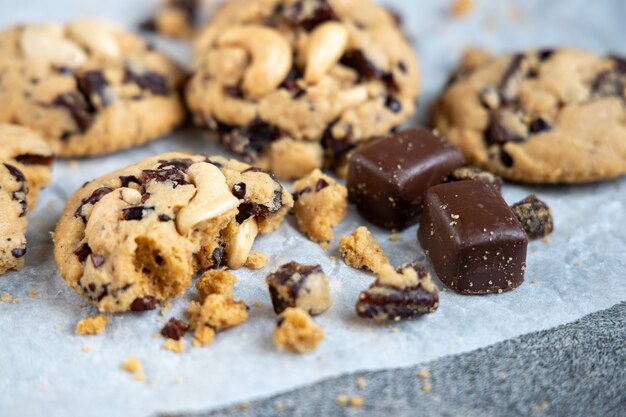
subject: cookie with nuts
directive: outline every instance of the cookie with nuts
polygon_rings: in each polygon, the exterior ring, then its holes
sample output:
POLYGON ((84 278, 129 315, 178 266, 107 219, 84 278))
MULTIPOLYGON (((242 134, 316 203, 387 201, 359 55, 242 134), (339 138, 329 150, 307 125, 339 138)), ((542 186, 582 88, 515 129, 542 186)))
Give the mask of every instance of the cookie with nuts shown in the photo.
POLYGON ((55 231, 55 257, 62 276, 72 288, 103 311, 114 312, 155 308, 157 302, 181 295, 191 284, 192 277, 196 272, 225 265, 236 269, 245 263, 255 238, 260 233, 267 233, 277 228, 293 203, 291 195, 268 173, 237 161, 224 158, 173 153, 153 157, 90 182, 75 192, 68 202, 55 231))
POLYGON ((570 49, 534 50, 510 55, 496 56, 483 51, 469 50, 431 111, 432 125, 445 137, 460 148, 468 162, 512 180, 530 183, 583 183, 615 177, 626 173, 626 89, 626 59, 618 56, 599 56, 585 51, 570 49))
POLYGON ((54 158, 51 150, 48 146, 35 132, 23 127, 5 124, 0 124, 0 275, 11 269, 20 269, 23 265, 26 252, 26 242, 27 210, 34 208, 39 190, 48 183, 51 177, 50 168, 54 158))
POLYGON ((0 122, 9 122, 30 127, 40 133, 58 156, 83 156, 107 153, 141 144, 166 134, 184 120, 185 112, 178 93, 183 81, 183 73, 173 62, 134 35, 113 23, 94 19, 82 19, 65 24, 48 23, 19 25, 0 32, 0 98, 4 104, 0 109, 0 122))
POLYGON ((298 178, 323 165, 324 154, 332 161, 340 160, 352 147, 365 140, 386 134, 413 114, 419 90, 419 69, 417 57, 392 14, 370 0, 235 0, 224 3, 216 12, 211 22, 197 37, 194 47, 193 75, 186 89, 186 99, 196 123, 218 133, 221 142, 230 149, 285 178, 298 178))

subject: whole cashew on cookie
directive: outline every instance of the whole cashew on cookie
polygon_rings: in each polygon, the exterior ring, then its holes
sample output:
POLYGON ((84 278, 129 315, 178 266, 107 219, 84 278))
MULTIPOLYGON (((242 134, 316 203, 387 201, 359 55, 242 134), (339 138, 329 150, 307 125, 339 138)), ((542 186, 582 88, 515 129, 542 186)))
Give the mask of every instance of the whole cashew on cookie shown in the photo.
POLYGON ((278 32, 269 28, 257 25, 235 27, 224 32, 218 39, 218 46, 223 47, 233 46, 245 49, 251 55, 251 64, 245 73, 242 87, 244 92, 255 98, 259 98, 275 90, 284 80, 292 66, 292 52, 288 41, 278 32))
POLYGON ((347 29, 342 24, 334 22, 328 22, 319 26, 312 34, 308 42, 306 53, 306 65, 304 78, 307 83, 312 84, 318 82, 339 60, 345 51, 348 44, 349 36, 347 29))

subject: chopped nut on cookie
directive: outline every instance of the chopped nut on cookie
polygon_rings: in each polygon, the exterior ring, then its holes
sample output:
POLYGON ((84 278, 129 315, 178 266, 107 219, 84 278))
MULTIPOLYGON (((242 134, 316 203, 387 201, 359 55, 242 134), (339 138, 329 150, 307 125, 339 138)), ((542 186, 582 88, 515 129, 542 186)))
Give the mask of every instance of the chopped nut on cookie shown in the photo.
POLYGON ((89 317, 80 320, 77 324, 74 332, 78 335, 95 335, 99 334, 104 331, 108 320, 107 316, 101 315, 89 317))
POLYGON ((341 222, 346 215, 347 205, 347 189, 332 178, 323 174, 320 170, 316 169, 309 175, 295 182, 293 195, 295 200, 293 209, 299 229, 315 242, 326 244, 333 238, 332 228, 341 222))
POLYGON ((306 311, 299 308, 293 308, 289 307, 278 318, 276 327, 273 332, 273 338, 277 347, 296 353, 304 353, 315 349, 323 339, 324 333, 321 327, 315 323, 311 317, 306 311))
POLYGON ((533 193, 521 201, 511 206, 511 209, 521 224, 530 239, 538 239, 549 235, 553 230, 553 220, 551 210, 549 206, 535 195, 533 193))
POLYGON ((380 247, 378 243, 365 226, 361 226, 354 230, 351 235, 345 236, 341 238, 339 251, 346 264, 357 269, 366 269, 376 273, 385 265, 389 263, 388 259, 380 247))
POLYGON ((331 307, 333 301, 330 293, 328 277, 323 272, 319 265, 303 265, 295 262, 291 262, 282 266, 267 276, 266 281, 268 285, 274 309, 277 314, 282 313, 286 308, 293 307, 297 307, 302 309, 312 315, 317 315, 321 314, 331 307))
POLYGON ((439 300, 438 295, 438 290, 427 271, 417 261, 400 267, 395 270, 388 264, 380 269, 378 279, 365 291, 361 293, 356 305, 356 311, 358 316, 379 321, 392 320, 397 321, 415 317, 430 313, 437 309, 439 300))

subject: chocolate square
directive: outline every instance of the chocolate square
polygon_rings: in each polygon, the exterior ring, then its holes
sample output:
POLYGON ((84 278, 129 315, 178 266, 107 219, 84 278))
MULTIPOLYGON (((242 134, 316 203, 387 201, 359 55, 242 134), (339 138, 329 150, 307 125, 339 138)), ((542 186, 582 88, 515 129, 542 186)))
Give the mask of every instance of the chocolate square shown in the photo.
POLYGON ((507 204, 496 190, 480 181, 469 180, 438 185, 431 188, 425 193, 422 219, 418 234, 418 238, 440 280, 449 287, 460 293, 467 294, 479 294, 507 291, 523 283, 528 240, 526 233, 507 204))
POLYGON ((442 183, 452 170, 463 164, 463 157, 457 149, 428 130, 421 128, 413 128, 391 135, 366 145, 356 150, 349 159, 347 182, 349 200, 355 204, 361 215, 376 225, 390 229, 402 229, 416 223, 419 217, 424 191, 433 185, 442 183))

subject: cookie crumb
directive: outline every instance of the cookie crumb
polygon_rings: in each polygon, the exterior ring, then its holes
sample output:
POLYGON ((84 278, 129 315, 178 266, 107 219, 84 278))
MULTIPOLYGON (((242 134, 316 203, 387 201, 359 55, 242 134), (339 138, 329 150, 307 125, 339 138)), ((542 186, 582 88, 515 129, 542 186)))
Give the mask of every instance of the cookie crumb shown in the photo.
POLYGON ((534 403, 536 402, 531 402, 530 407, 533 412, 540 413, 547 411, 549 408, 549 403, 546 399, 539 404, 534 403))
POLYGON ((245 402, 241 403, 238 406, 239 411, 246 411, 249 407, 249 403, 245 402))
POLYGON ((61 331, 61 326, 57 324, 54 327, 55 332, 57 332, 57 333, 61 331))
POLYGON ((429 370, 424 368, 418 372, 418 374, 419 378, 423 380, 430 378, 431 374, 429 370))
POLYGON ((3 292, 1 296, 0 295, 0 300, 4 302, 10 302, 11 298, 10 294, 6 292, 3 292))
POLYGON ((27 293, 28 297, 32 299, 36 299, 37 297, 37 293, 35 289, 34 288, 30 288, 27 293))
POLYGON ((143 375, 143 366, 139 359, 135 356, 131 356, 124 361, 122 365, 122 369, 129 373, 134 374, 136 379, 139 375, 143 375))
POLYGON ((474 5, 472 0, 454 0, 451 5, 450 10, 452 15, 457 17, 462 16, 468 14, 472 10, 474 5))
POLYGON ((428 383, 424 383, 422 386, 422 391, 425 393, 430 393, 432 390, 432 385, 428 383))
POLYGON ((75 329, 75 333, 78 335, 96 335, 101 333, 105 329, 108 319, 105 315, 97 315, 96 316, 88 317, 83 319, 78 322, 75 329))
POLYGON ((280 314, 288 307, 297 307, 303 309, 309 314, 314 316, 321 314, 331 307, 333 302, 330 292, 329 279, 324 273, 320 265, 304 265, 293 261, 281 266, 266 277, 266 280, 274 309, 275 313, 280 314))
POLYGON ((255 307, 258 308, 262 308, 264 307, 264 303, 261 301, 255 301, 251 304, 255 307))
POLYGON ((548 244, 552 243, 552 239, 548 236, 545 237, 541 239, 544 243, 548 244))
POLYGON ((270 260, 269 256, 263 253, 259 252, 251 252, 248 257, 244 266, 250 269, 256 270, 264 268, 270 260))
POLYGON ((224 269, 216 269, 208 270, 200 277, 196 283, 196 288, 200 295, 202 301, 212 294, 221 294, 227 296, 232 296, 233 287, 237 281, 236 277, 228 270, 223 268, 224 269))
POLYGON ((400 237, 396 230, 392 230, 391 235, 390 233, 389 240, 392 241, 398 241, 400 237))
POLYGON ((182 376, 178 376, 176 380, 177 384, 180 385, 184 385, 185 381, 184 377, 182 376))
POLYGON ((283 412, 285 408, 284 403, 280 401, 277 401, 274 406, 274 410, 277 412, 283 412))
POLYGON ((350 399, 348 406, 352 408, 357 408, 361 407, 364 401, 363 397, 359 395, 353 395, 350 399))
POLYGON ((399 332, 399 328, 398 328, 394 326, 389 326, 390 331, 393 333, 397 333, 399 332))
POLYGON ((341 237, 339 249, 342 257, 347 265, 357 269, 365 269, 377 273, 383 265, 387 265, 389 261, 377 242, 366 227, 362 226, 355 229, 350 235, 341 237))
POLYGON ((296 353, 303 353, 308 352, 316 348, 322 340, 324 336, 323 330, 319 325, 315 323, 311 317, 304 309, 289 307, 279 316, 276 327, 273 332, 273 338, 277 347, 296 353))
POLYGON ((47 380, 43 380, 42 382, 41 380, 41 385, 42 389, 47 390, 49 387, 49 382, 47 380))
POLYGON ((92 352, 92 348, 90 346, 86 345, 84 347, 83 345, 82 351, 86 353, 88 353, 92 352))
POLYGON ((172 305, 173 304, 169 301, 168 301, 164 303, 162 308, 159 313, 162 317, 167 315, 171 309, 172 305))
POLYGON ((576 267, 580 267, 582 266, 582 262, 580 260, 576 260, 574 263, 574 264, 576 267))
POLYGON ((535 278, 531 280, 531 284, 537 284, 539 283, 539 279, 535 278))
POLYGON ((197 328, 194 334, 192 342, 192 347, 196 348, 211 344, 214 338, 215 332, 211 327, 207 326, 202 326, 197 328))
POLYGON ((355 382, 356 386, 360 389, 364 389, 366 387, 367 383, 365 379, 363 378, 357 378, 355 382))
POLYGON ((347 395, 343 394, 338 394, 335 400, 336 404, 340 405, 341 406, 345 406, 347 405, 349 400, 348 399, 347 395))
POLYGON ((177 353, 183 353, 185 349, 184 342, 184 340, 176 340, 168 338, 162 345, 163 349, 177 353))

